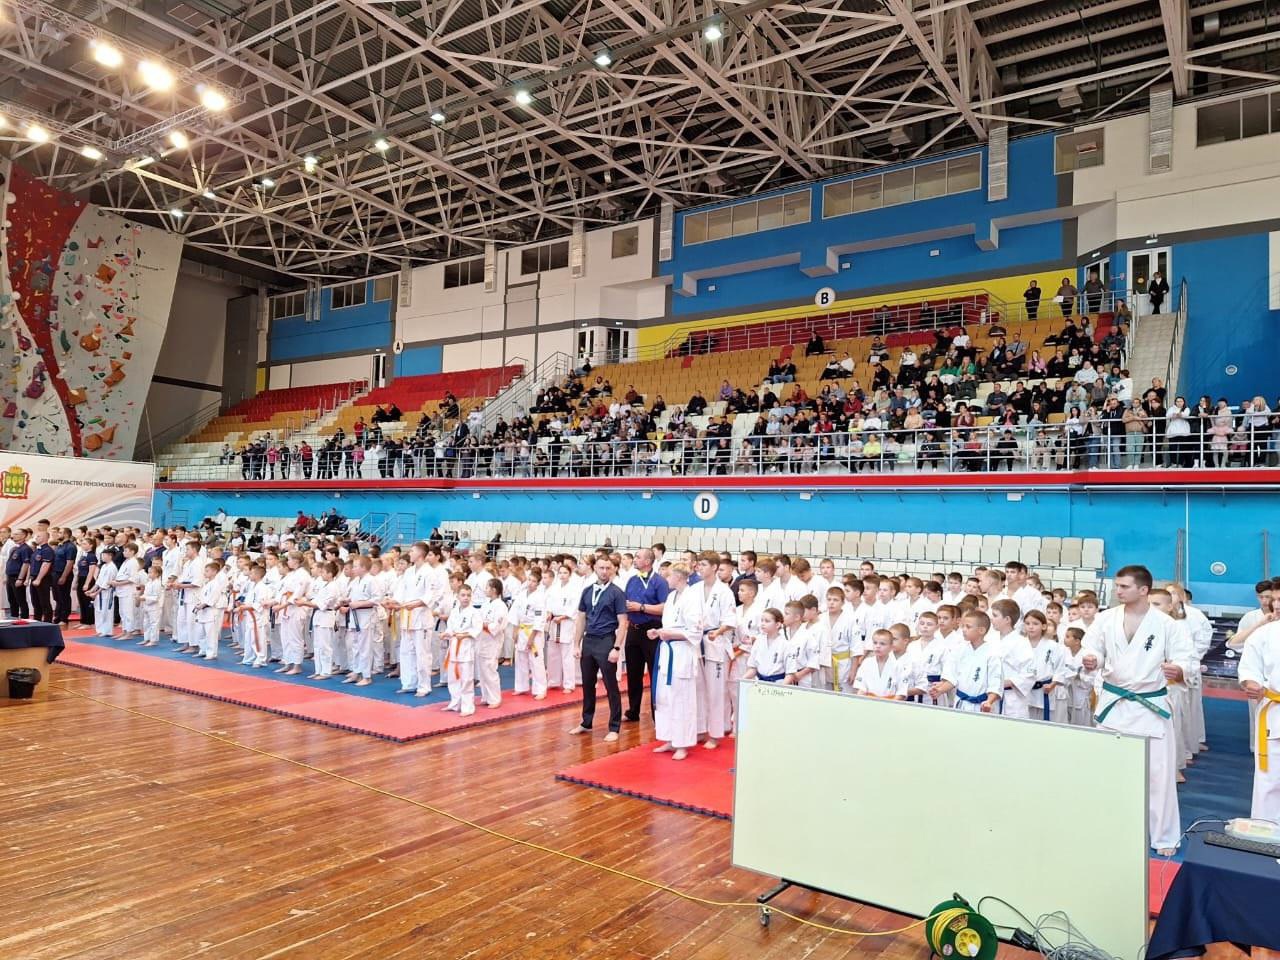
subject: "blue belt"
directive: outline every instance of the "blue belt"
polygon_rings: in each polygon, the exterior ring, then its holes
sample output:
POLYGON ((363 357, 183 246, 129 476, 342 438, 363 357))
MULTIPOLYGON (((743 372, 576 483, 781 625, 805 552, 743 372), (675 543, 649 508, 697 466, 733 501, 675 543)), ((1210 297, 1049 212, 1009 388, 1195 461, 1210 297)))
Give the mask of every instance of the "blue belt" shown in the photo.
POLYGON ((986 702, 987 694, 975 695, 967 694, 956 688, 955 693, 959 700, 968 703, 981 705, 986 702))
POLYGON ((776 683, 785 679, 786 675, 785 673, 777 673, 779 674, 763 675, 758 674, 756 679, 763 682, 776 683))
MULTIPOLYGON (((651 695, 656 701, 656 695, 658 683, 658 671, 661 655, 662 643, 672 644, 672 639, 662 638, 659 643, 655 656, 654 664, 651 672, 651 695)), ((667 686, 672 686, 674 658, 673 654, 669 651, 665 682, 667 686)))
MULTIPOLYGON (((1042 693, 1043 703, 1043 716, 1046 720, 1050 719, 1050 701, 1048 692, 1042 693)), ((1053 682, 1052 680, 1038 680, 1034 682, 1032 690, 1041 689, 1047 684, 1053 682)))
POLYGON ((943 678, 941 674, 927 674, 926 678, 929 682, 934 683, 941 682, 943 678))

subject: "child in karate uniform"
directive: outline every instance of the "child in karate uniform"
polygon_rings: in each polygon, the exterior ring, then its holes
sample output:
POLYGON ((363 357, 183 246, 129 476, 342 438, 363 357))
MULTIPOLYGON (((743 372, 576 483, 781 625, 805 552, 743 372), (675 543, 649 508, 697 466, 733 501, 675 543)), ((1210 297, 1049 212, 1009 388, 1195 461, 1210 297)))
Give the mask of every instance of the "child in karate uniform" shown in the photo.
POLYGON ((1000 700, 1003 682, 1000 652, 986 639, 991 629, 991 621, 987 614, 976 609, 963 614, 960 629, 964 643, 953 656, 944 661, 942 681, 931 687, 930 694, 936 698, 948 693, 955 693, 957 709, 966 712, 994 713, 1000 700))
MULTIPOLYGON (((1169 709, 1171 713, 1176 740, 1178 782, 1185 782, 1182 772, 1193 757, 1191 703, 1191 691, 1187 682, 1169 679, 1167 683, 1169 709)), ((1156 588, 1149 591, 1150 604, 1175 620, 1175 629, 1182 635, 1187 646, 1193 648, 1190 632, 1168 589, 1156 588)), ((1194 746, 1198 753, 1198 742, 1194 746)), ((1189 675, 1189 670, 1184 679, 1189 675)))
POLYGON ((819 619, 824 631, 829 657, 829 664, 823 666, 823 678, 829 689, 850 691, 863 652, 863 638, 855 633, 857 626, 855 617, 846 607, 846 592, 841 586, 830 586, 822 597, 826 609, 819 619))
POLYGON ((947 654, 947 642, 937 635, 939 620, 937 613, 923 610, 917 617, 916 625, 919 636, 908 644, 906 659, 909 665, 909 680, 908 695, 911 700, 950 707, 950 699, 945 697, 941 702, 935 701, 930 692, 931 687, 941 681, 944 661, 947 654))
POLYGON ((726 697, 729 644, 735 629, 733 593, 717 578, 718 553, 705 552, 698 557, 697 568, 701 580, 689 588, 699 605, 700 651, 702 662, 700 674, 698 708, 698 729, 707 731, 707 739, 703 745, 706 749, 714 749, 730 727, 726 697))
POLYGON ((551 686, 559 686, 567 693, 572 693, 575 688, 575 682, 577 666, 573 648, 573 634, 578 602, 581 592, 573 586, 574 572, 572 565, 566 562, 561 564, 556 574, 555 583, 549 592, 548 603, 549 624, 547 640, 548 681, 551 686))
MULTIPOLYGON (((443 666, 449 652, 449 642, 444 636, 448 620, 458 603, 458 592, 466 580, 461 572, 446 572, 443 590, 436 594, 428 615, 434 622, 432 656, 432 662, 440 664, 439 672, 442 684, 448 685, 443 666)), ((424 689, 421 678, 419 688, 415 696, 422 697, 428 695, 430 688, 424 689)))
POLYGON ((479 612, 481 629, 475 641, 475 673, 479 682, 481 697, 487 708, 498 708, 501 704, 501 692, 498 667, 509 611, 502 599, 503 583, 496 577, 491 577, 485 585, 486 595, 485 600, 476 605, 479 612))
POLYGON ((739 695, 739 682, 744 679, 748 669, 750 651, 760 632, 760 619, 764 611, 758 599, 758 582, 744 578, 738 585, 738 597, 741 602, 735 610, 735 631, 733 636, 728 676, 728 703, 732 724, 731 731, 736 730, 739 695))
POLYGON ((1082 645, 1084 630, 1080 627, 1067 626, 1064 631, 1064 649, 1058 679, 1066 691, 1067 707, 1067 724, 1088 727, 1093 725, 1092 705, 1093 681, 1087 676, 1082 663, 1084 652, 1082 645))
POLYGON ((97 578, 93 586, 88 592, 94 601, 94 623, 96 636, 111 637, 113 632, 114 610, 114 584, 118 576, 118 568, 115 562, 116 552, 110 547, 100 552, 97 578))
POLYGON ((854 680, 853 691, 856 695, 895 700, 905 699, 908 686, 907 671, 909 667, 906 659, 893 656, 891 650, 894 637, 889 630, 878 629, 873 632, 871 639, 871 654, 863 658, 854 680))
POLYGON ((305 638, 304 633, 311 611, 305 604, 310 588, 310 576, 304 566, 304 555, 299 552, 291 552, 287 559, 288 572, 281 581, 278 600, 275 606, 280 632, 282 666, 275 672, 290 675, 302 674, 302 666, 305 656, 305 638))
POLYGON ((514 626, 514 659, 515 675, 513 691, 518 696, 532 690, 534 700, 545 699, 547 691, 547 675, 545 650, 547 626, 547 598, 550 574, 535 565, 530 567, 523 590, 517 592, 511 610, 511 621, 514 626))
POLYGON ((269 609, 271 605, 271 592, 265 580, 266 568, 260 564, 252 564, 249 570, 248 580, 238 604, 234 607, 233 616, 240 625, 243 649, 241 663, 259 668, 265 667, 269 660, 269 609))
POLYGON ((1257 728, 1254 737, 1254 775, 1250 817, 1280 822, 1280 623, 1267 622, 1253 631, 1245 640, 1238 671, 1239 683, 1251 701, 1258 704, 1257 728))
POLYGON ((334 672, 333 653, 338 611, 342 601, 341 587, 337 582, 339 567, 335 561, 326 561, 317 565, 318 577, 311 579, 308 595, 304 602, 305 607, 314 611, 311 616, 314 671, 307 679, 326 680, 331 678, 334 672))
POLYGON ((702 585, 688 586, 689 571, 686 565, 672 564, 666 576, 670 591, 664 604, 661 627, 648 630, 648 639, 660 641, 653 680, 656 738, 664 742, 654 749, 655 753, 672 752, 672 760, 685 760, 688 750, 696 745, 698 734, 698 648, 702 640, 703 601, 694 594, 702 585))
POLYGON ((181 644, 177 652, 188 654, 198 652, 200 645, 200 640, 194 608, 204 582, 203 563, 200 558, 198 541, 190 540, 185 545, 185 557, 174 589, 177 594, 174 641, 181 644))
POLYGON ((783 629, 787 644, 785 664, 786 677, 783 683, 810 688, 818 687, 819 683, 820 654, 817 637, 805 621, 805 607, 802 601, 788 601, 783 611, 783 629))
POLYGON ((475 657, 475 640, 482 628, 480 609, 472 605, 472 590, 463 582, 458 588, 455 605, 448 617, 445 629, 441 635, 448 644, 442 667, 446 677, 451 700, 444 710, 460 712, 464 717, 475 713, 474 669, 475 657))
POLYGON ((1034 678, 1029 706, 1029 718, 1060 723, 1067 723, 1068 701, 1068 692, 1059 681, 1065 649, 1058 642, 1047 635, 1048 623, 1047 617, 1037 609, 1027 610, 1022 619, 1022 630, 1033 653, 1034 678))
POLYGON ((142 603, 143 637, 141 645, 151 647, 158 645, 159 639, 165 592, 162 567, 157 561, 147 572, 148 578, 143 588, 142 603))
POLYGON ((747 660, 747 668, 743 679, 774 683, 784 682, 786 678, 787 655, 789 643, 783 629, 784 613, 776 608, 762 610, 758 635, 754 639, 747 660))
POLYGON ((1020 611, 1016 602, 1008 599, 1001 599, 990 602, 989 615, 992 625, 992 637, 995 647, 1000 651, 1004 690, 1000 712, 1005 716, 1028 719, 1031 690, 1035 679, 1034 654, 1026 638, 1014 628, 1020 618, 1020 611))
POLYGON ((130 542, 123 545, 124 560, 120 565, 113 585, 119 605, 121 625, 121 639, 143 636, 143 632, 138 609, 138 576, 141 571, 139 562, 137 558, 138 544, 130 542))
POLYGON ((346 598, 339 610, 347 622, 349 657, 349 672, 342 682, 365 686, 371 684, 374 669, 373 650, 376 611, 380 598, 379 589, 370 573, 370 558, 361 555, 354 558, 353 567, 346 598))
POLYGON ((204 567, 205 579, 195 604, 195 615, 201 644, 191 655, 208 660, 216 660, 224 615, 226 610, 228 594, 228 581, 221 564, 216 561, 209 561, 204 567))

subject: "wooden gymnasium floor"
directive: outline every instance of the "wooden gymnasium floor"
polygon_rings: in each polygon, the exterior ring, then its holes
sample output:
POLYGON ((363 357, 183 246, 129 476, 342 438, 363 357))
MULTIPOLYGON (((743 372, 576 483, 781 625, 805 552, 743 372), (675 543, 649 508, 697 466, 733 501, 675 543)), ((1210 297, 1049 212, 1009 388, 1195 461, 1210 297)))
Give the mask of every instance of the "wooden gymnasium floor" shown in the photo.
MULTIPOLYGON (((859 939, 802 926, 776 915, 769 931, 760 927, 756 910, 707 906, 464 826, 380 790, 439 807, 510 834, 717 900, 752 900, 768 881, 728 865, 729 823, 554 781, 554 770, 605 754, 605 744, 566 736, 575 714, 569 709, 401 745, 60 666, 49 701, 0 708, 0 808, 3 812, 5 865, 0 874, 0 956, 14 960, 61 958, 395 958, 521 958, 673 958, 882 958, 920 960, 928 956, 919 932, 859 939), (248 749, 245 745, 313 766, 314 770, 248 749)), ((825 923, 861 929, 892 929, 906 922, 893 914, 792 890, 777 905, 825 923)), ((625 727, 620 748, 635 746, 652 735, 647 722, 625 727)))

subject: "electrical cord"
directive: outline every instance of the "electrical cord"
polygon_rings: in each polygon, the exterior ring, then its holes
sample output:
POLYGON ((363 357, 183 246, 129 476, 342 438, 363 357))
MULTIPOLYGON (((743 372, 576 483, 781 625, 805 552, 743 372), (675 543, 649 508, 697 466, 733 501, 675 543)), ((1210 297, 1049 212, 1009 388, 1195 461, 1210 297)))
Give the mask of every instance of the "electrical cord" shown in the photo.
MULTIPOLYGON (((172 726, 217 742, 298 767, 387 798, 400 801, 487 835, 580 865, 626 879, 634 883, 664 892, 689 902, 716 908, 760 910, 766 906, 756 901, 726 901, 700 897, 655 880, 643 877, 538 843, 513 836, 431 805, 312 764, 248 745, 218 734, 107 701, 69 688, 65 679, 58 684, 71 695, 124 713, 172 726)), ((792 913, 769 904, 767 908, 769 912, 829 933, 861 938, 896 935, 922 927, 942 912, 935 913, 897 928, 866 931, 852 930, 825 924, 792 913)))

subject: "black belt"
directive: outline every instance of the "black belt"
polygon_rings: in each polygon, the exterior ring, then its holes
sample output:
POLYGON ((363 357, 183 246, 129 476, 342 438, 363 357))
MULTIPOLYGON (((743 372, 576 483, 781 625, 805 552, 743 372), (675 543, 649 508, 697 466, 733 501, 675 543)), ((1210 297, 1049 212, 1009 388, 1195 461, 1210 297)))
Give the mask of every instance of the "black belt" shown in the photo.
POLYGON ((585 634, 583 639, 586 640, 597 639, 610 640, 614 640, 614 634, 585 634))

